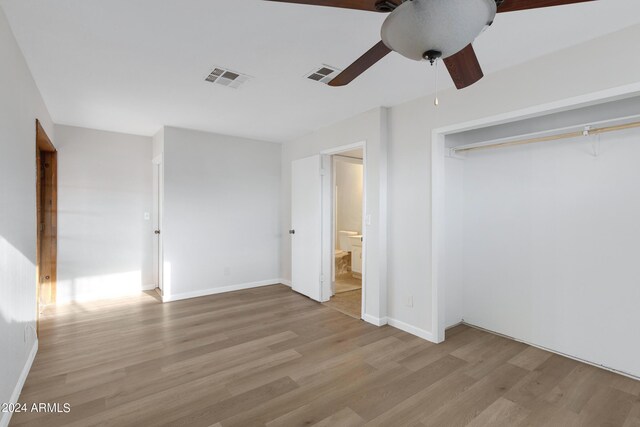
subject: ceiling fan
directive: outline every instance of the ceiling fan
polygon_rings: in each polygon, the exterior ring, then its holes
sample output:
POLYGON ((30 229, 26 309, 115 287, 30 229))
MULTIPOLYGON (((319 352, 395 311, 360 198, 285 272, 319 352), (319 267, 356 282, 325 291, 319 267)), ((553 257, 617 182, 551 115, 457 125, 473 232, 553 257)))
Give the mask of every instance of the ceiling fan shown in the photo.
POLYGON ((329 86, 343 86, 348 84, 393 50, 412 60, 428 60, 432 64, 439 59, 443 60, 457 88, 462 89, 475 83, 483 77, 483 73, 473 48, 472 43, 483 30, 492 24, 496 13, 508 12, 585 2, 595 0, 268 0, 273 1, 353 9, 385 13, 390 13, 383 24, 381 32, 382 40, 358 59, 330 82, 329 86))

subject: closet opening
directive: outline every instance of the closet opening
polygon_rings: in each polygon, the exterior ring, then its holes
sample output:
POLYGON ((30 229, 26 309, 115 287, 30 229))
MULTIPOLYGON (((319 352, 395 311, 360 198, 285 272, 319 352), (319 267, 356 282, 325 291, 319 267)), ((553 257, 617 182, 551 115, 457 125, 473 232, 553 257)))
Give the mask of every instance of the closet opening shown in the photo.
POLYGON ((503 118, 479 127, 463 127, 434 133, 433 222, 434 244, 434 325, 440 342, 445 338, 445 330, 461 322, 572 358, 631 376, 640 378, 640 362, 630 354, 637 354, 637 341, 628 341, 619 325, 640 323, 640 315, 637 309, 639 270, 637 266, 640 206, 640 171, 636 165, 640 154, 640 96, 635 94, 589 102, 531 113, 507 121, 503 118), (605 315, 602 307, 617 307, 605 315))

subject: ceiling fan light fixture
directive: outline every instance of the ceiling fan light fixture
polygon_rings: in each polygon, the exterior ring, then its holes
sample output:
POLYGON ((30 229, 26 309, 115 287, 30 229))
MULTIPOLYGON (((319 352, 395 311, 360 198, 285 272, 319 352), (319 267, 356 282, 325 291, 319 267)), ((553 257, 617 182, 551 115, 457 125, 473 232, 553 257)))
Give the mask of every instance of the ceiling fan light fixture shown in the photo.
POLYGON ((404 2, 389 15, 383 24, 381 33, 384 44, 389 48, 408 58, 418 61, 425 59, 424 55, 430 51, 440 51, 444 59, 460 51, 475 40, 485 27, 493 22, 497 9, 495 0, 414 0, 404 2))
POLYGON ((423 54, 423 58, 428 61, 433 65, 436 61, 442 57, 442 52, 435 50, 429 50, 423 54))

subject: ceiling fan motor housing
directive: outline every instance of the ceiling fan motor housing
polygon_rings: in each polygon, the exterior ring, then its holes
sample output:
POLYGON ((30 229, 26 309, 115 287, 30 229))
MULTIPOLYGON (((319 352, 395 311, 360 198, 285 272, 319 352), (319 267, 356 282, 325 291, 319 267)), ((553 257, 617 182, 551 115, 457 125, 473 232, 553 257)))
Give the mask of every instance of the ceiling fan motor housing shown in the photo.
POLYGON ((389 48, 408 58, 418 61, 424 60, 427 51, 441 51, 443 59, 455 54, 474 41, 484 28, 492 23, 497 11, 496 0, 414 0, 404 2, 389 15, 383 24, 381 33, 384 44, 389 48))
POLYGON ((398 4, 390 0, 380 0, 375 3, 375 7, 376 11, 384 13, 388 13, 393 11, 394 10, 398 7, 398 4))

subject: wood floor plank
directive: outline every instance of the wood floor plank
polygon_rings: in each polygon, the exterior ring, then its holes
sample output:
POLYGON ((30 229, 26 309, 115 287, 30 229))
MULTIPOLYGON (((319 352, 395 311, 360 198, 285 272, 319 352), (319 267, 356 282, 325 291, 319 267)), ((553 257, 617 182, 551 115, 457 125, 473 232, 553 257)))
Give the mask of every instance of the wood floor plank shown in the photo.
POLYGON ((450 355, 447 355, 441 359, 415 372, 396 378, 392 381, 370 389, 349 399, 348 405, 365 420, 370 420, 382 414, 408 398, 416 394, 420 391, 464 366, 465 362, 450 355))
POLYGON ((531 410, 530 413, 525 420, 518 425, 518 427, 555 427, 559 426, 566 427, 581 427, 579 419, 579 415, 565 408, 548 404, 544 402, 540 402, 536 407, 535 410, 531 410))
POLYGON ((532 372, 530 372, 510 390, 506 393, 505 397, 525 407, 532 407, 534 410, 539 399, 544 398, 547 394, 552 393, 553 389, 578 366, 573 360, 557 355, 553 355, 532 372))
POLYGON ((355 427, 364 425, 364 420, 353 411, 349 407, 337 412, 334 414, 315 424, 314 423, 314 427, 355 427))
POLYGON ((357 289, 345 292, 337 293, 328 301, 324 303, 326 305, 338 311, 356 319, 360 319, 361 317, 362 294, 361 289, 357 289))
POLYGON ((521 368, 508 364, 504 364, 481 379, 455 398, 448 402, 435 413, 426 416, 421 420, 425 425, 442 426, 440 425, 463 426, 469 423, 502 396, 528 372, 521 368))
POLYGON ((508 361, 512 364, 531 371, 534 370, 548 359, 552 354, 552 353, 543 350, 538 348, 529 346, 508 361))
POLYGON ((408 374, 407 368, 395 368, 384 371, 374 370, 366 376, 360 375, 350 375, 346 383, 336 387, 336 382, 329 383, 323 382, 321 387, 315 384, 311 384, 304 387, 308 395, 303 399, 291 405, 292 396, 286 396, 288 402, 284 405, 271 406, 271 410, 265 411, 261 414, 254 414, 254 417, 244 419, 240 416, 234 420, 223 421, 223 426, 243 426, 247 427, 264 425, 272 421, 272 427, 286 427, 294 425, 312 425, 319 422, 338 411, 345 408, 350 397, 365 393, 367 389, 376 388, 394 378, 408 374), (255 417, 255 415, 270 416, 271 412, 279 415, 273 419, 255 417), (301 406, 306 406, 304 411, 296 410, 301 406), (284 407, 292 408, 285 412, 284 407), (274 419, 280 419, 277 424, 274 419))
POLYGON ((384 427, 392 425, 399 425, 406 426, 418 424, 425 425, 419 420, 434 413, 478 381, 459 371, 455 373, 447 376, 396 405, 367 423, 366 425, 372 427, 384 427))
POLYGON ((252 408, 256 405, 270 400, 299 387, 290 377, 284 377, 270 383, 256 388, 240 395, 234 396, 209 406, 204 409, 193 411, 184 417, 176 420, 168 420, 162 425, 173 426, 189 426, 194 427, 201 426, 205 427, 230 417, 238 413, 244 412, 252 408))
POLYGON ((579 365, 573 370, 544 396, 545 399, 557 406, 565 408, 572 411, 577 414, 581 412, 584 407, 595 393, 602 387, 607 387, 606 383, 602 381, 601 373, 605 371, 589 365, 579 365))
POLYGON ((586 427, 597 426, 614 426, 623 425, 629 417, 634 405, 638 400, 638 398, 627 393, 611 388, 602 388, 590 399, 586 407, 581 412, 579 421, 581 425, 586 427))
POLYGON ((512 426, 607 426, 640 427, 640 382, 464 325, 448 330, 446 342, 436 345, 386 325, 379 328, 293 293, 288 287, 277 285, 163 304, 152 294, 106 301, 49 307, 41 319, 40 349, 20 397, 20 402, 70 403, 72 411, 67 414, 37 413, 15 413, 11 426, 205 426, 228 427, 317 425, 398 427, 507 425, 512 426))
POLYGON ((640 427, 640 401, 639 401, 635 403, 627 418, 623 427, 640 427))
POLYGON ((503 398, 500 398, 483 411, 469 423, 466 425, 469 427, 511 427, 522 423, 527 417, 530 411, 518 405, 513 402, 503 398))

